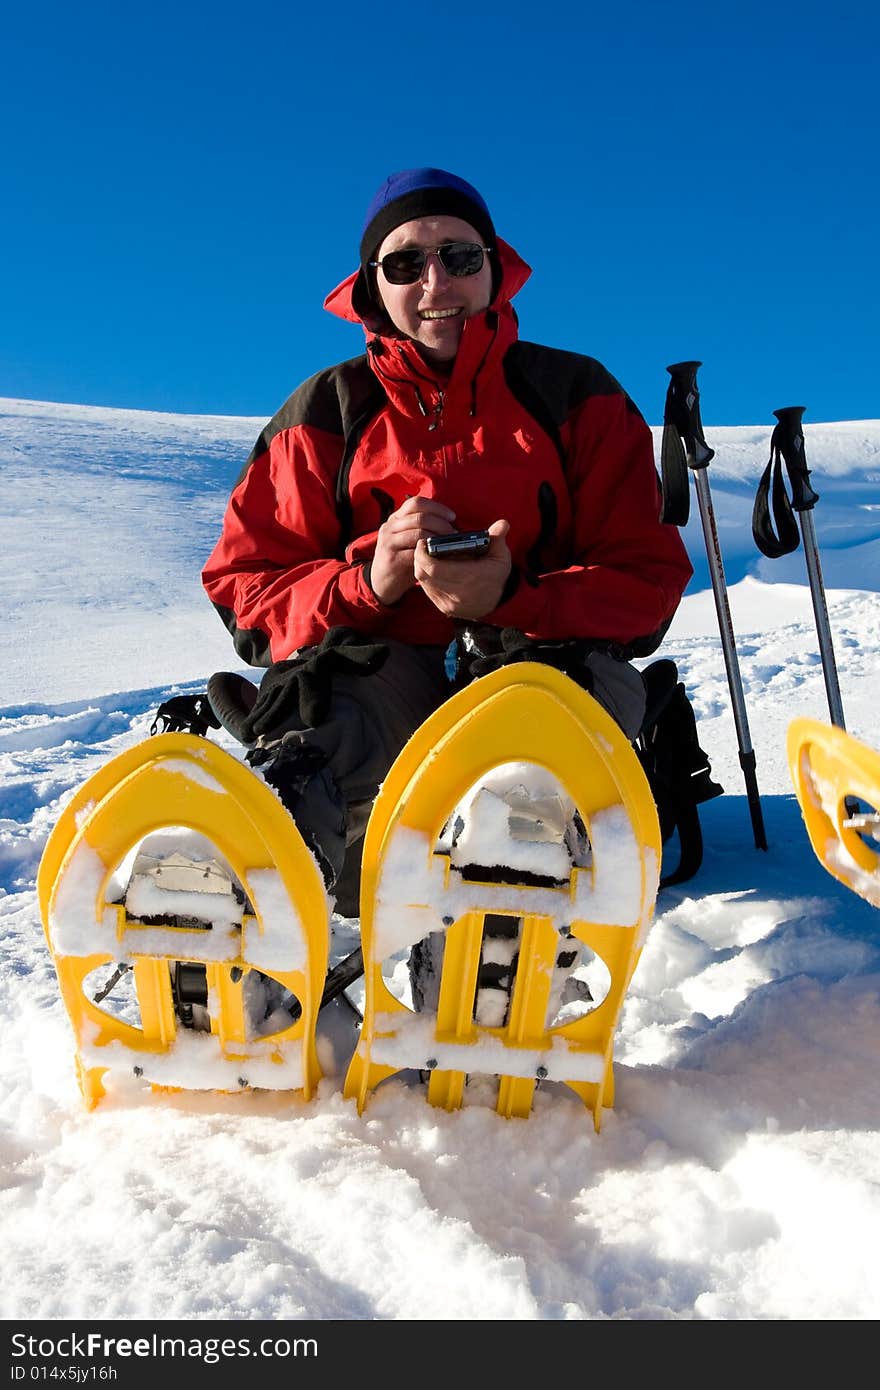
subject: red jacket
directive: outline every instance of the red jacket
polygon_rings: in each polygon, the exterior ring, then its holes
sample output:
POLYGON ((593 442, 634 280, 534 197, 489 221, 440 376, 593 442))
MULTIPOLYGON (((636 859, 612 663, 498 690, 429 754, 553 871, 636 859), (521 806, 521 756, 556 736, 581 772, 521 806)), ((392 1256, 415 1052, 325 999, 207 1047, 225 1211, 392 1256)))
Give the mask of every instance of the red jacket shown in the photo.
MULTIPOLYGON (((480 528, 504 517, 519 581, 506 601, 480 621, 550 640, 577 637, 624 645, 666 629, 693 570, 677 528, 659 521, 661 497, 650 430, 635 406, 601 364, 587 357, 520 341, 510 299, 531 273, 515 252, 499 240, 504 275, 491 309, 466 321, 450 380, 438 382, 410 340, 368 333, 367 354, 321 372, 299 387, 263 431, 231 495, 219 540, 202 573, 204 587, 233 634, 238 654, 255 666, 288 658, 297 649, 318 643, 333 625, 418 644, 448 644, 454 629, 417 587, 388 608, 375 597, 363 565, 374 553, 378 526, 410 495, 434 496, 455 510, 458 529, 480 528)), ((352 275, 325 300, 327 309, 359 322, 351 304, 352 275)))

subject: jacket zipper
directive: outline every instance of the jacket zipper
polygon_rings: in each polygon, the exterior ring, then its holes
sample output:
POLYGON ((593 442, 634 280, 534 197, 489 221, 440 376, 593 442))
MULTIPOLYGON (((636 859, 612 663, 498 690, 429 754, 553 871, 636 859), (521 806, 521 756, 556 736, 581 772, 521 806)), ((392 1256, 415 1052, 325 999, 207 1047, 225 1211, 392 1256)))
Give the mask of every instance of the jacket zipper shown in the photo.
POLYGON ((432 413, 434 417, 428 426, 429 431, 433 431, 437 429, 441 422, 442 414, 445 403, 445 394, 439 387, 437 390, 437 401, 432 413))

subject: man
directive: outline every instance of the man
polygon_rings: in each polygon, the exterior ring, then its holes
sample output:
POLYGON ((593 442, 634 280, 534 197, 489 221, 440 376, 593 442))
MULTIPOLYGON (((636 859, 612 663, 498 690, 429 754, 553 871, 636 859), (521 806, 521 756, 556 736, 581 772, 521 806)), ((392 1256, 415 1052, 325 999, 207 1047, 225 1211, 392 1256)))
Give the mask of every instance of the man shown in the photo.
POLYGON ((457 680, 466 680, 498 662, 526 656, 559 664, 589 689, 634 739, 646 703, 641 676, 627 659, 656 649, 693 571, 677 529, 659 521, 661 502, 650 428, 620 386, 596 360, 519 340, 512 300, 531 270, 496 233, 486 202, 472 185, 447 171, 423 167, 390 175, 369 205, 361 238, 359 269, 327 297, 324 307, 366 329, 367 354, 322 371, 297 389, 262 433, 230 498, 220 538, 203 571, 203 583, 248 664, 271 666, 259 689, 225 677, 208 690, 217 716, 252 748, 248 758, 278 790, 319 861, 341 911, 355 911, 360 843, 375 793, 403 743, 450 693, 447 656, 455 641, 457 680), (427 539, 474 528, 489 530, 489 550, 475 558, 431 558, 427 539))

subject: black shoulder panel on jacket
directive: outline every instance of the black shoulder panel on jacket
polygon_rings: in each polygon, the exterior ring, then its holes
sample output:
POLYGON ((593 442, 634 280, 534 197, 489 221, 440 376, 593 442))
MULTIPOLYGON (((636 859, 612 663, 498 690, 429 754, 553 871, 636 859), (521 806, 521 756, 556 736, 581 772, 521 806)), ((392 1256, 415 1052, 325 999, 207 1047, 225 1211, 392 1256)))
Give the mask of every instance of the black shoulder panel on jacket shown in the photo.
POLYGON ((581 354, 520 340, 513 344, 504 357, 504 370, 508 386, 521 403, 553 437, 575 408, 592 396, 623 395, 629 409, 640 416, 638 409, 619 383, 598 360, 581 354))
POLYGON ((345 440, 354 426, 371 404, 386 398, 364 354, 321 371, 305 381, 291 395, 262 430, 236 481, 237 486, 254 460, 267 451, 274 437, 284 430, 307 424, 345 440))
POLYGON ((269 667, 272 663, 269 637, 261 629, 244 629, 239 627, 234 611, 226 606, 214 603, 214 607, 233 639, 233 645, 238 655, 249 665, 255 667, 269 667))

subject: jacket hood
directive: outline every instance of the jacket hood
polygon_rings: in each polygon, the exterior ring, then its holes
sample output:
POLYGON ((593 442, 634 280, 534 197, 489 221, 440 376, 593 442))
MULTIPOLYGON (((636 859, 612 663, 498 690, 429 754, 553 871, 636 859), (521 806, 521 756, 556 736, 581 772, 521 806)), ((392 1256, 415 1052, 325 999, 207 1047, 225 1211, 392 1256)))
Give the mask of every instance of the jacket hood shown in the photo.
MULTIPOLYGON (((489 307, 498 310, 508 303, 527 281, 531 273, 531 268, 507 242, 496 236, 495 244, 502 271, 500 285, 489 307)), ((356 285, 363 272, 359 269, 351 274, 326 296, 323 306, 326 310, 349 322, 360 323, 369 332, 374 332, 376 326, 368 324, 354 306, 353 298, 356 285)))

